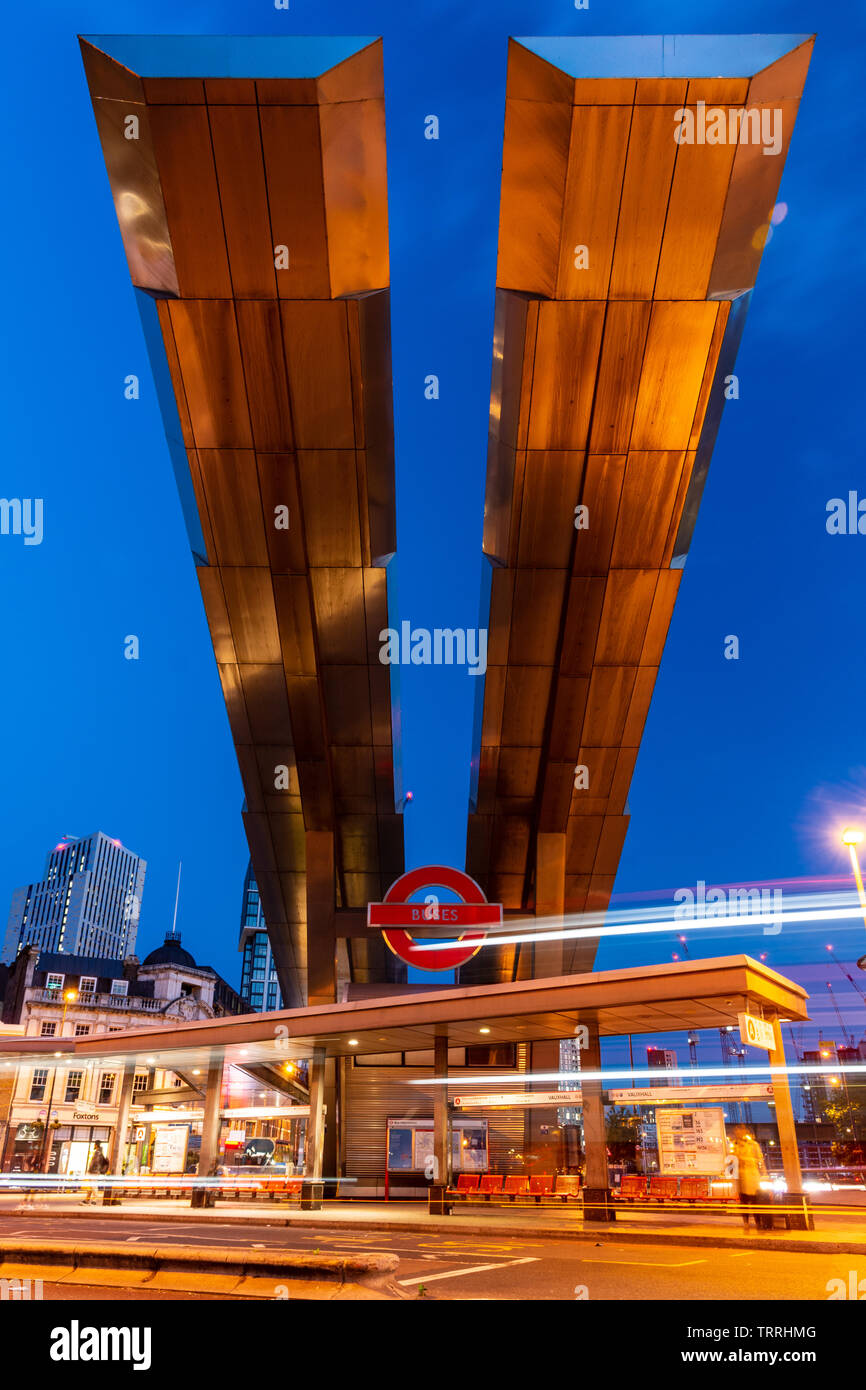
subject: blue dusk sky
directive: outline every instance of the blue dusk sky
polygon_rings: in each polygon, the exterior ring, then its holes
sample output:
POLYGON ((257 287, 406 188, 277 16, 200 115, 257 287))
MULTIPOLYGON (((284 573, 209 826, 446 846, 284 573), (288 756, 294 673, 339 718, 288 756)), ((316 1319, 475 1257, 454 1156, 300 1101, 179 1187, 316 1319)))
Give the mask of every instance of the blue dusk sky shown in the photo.
MULTIPOLYGON (((41 876, 45 853, 60 837, 103 829, 149 861, 138 946, 142 955, 170 928, 178 861, 184 862, 178 926, 195 956, 238 984, 237 932, 247 851, 241 822, 242 786, 78 49, 76 33, 384 36, 392 282, 400 617, 427 628, 477 626, 507 40, 512 35, 819 34, 779 196, 788 209, 766 248, 738 360, 740 399, 727 405, 634 779, 617 893, 667 896, 681 886, 827 878, 848 886, 839 827, 866 815, 863 604, 866 536, 827 535, 826 502, 866 486, 859 427, 864 377, 862 311, 866 206, 862 7, 852 4, 595 0, 582 12, 569 0, 292 1, 287 12, 266 3, 47 2, 5 18, 3 259, 5 266, 3 497, 44 498, 44 541, 37 547, 0 535, 3 757, 0 808, 0 917, 15 887, 41 876), (141 376, 141 400, 124 400, 126 374, 141 376), (124 660, 124 636, 139 635, 141 660, 124 660), (440 376, 440 400, 424 400, 426 374, 440 376), (423 139, 424 117, 439 116, 439 142, 423 139), (723 659, 726 635, 739 636, 739 661, 723 659)), ((408 667, 401 671, 404 785, 416 796, 406 816, 407 867, 437 861, 463 866, 475 680, 462 669, 408 667)), ((778 967, 817 959, 828 937, 813 932, 696 939, 692 954, 748 948, 778 967)), ((674 935, 604 948, 600 965, 671 959, 674 935)), ((866 951, 862 924, 832 936, 843 960, 866 951)))

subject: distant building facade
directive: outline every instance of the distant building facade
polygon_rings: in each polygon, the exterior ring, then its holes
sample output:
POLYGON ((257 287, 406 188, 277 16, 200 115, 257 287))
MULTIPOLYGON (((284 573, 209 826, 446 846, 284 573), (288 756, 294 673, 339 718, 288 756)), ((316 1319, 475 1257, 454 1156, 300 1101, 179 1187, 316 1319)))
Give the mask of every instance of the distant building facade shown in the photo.
POLYGON ((134 953, 147 863, 116 840, 99 832, 79 839, 65 839, 48 852, 43 879, 14 890, 2 953, 1 961, 11 963, 23 947, 34 946, 48 952, 122 961, 134 953))
POLYGON ((269 1012, 284 1008, 256 881, 250 863, 245 877, 242 906, 239 948, 243 953, 240 991, 245 1012, 269 1012))
MULTIPOLYGON (((68 1038, 203 1019, 243 1012, 240 997, 211 967, 201 967, 181 944, 179 934, 171 934, 140 963, 134 955, 121 960, 40 951, 26 946, 6 973, 1 1025, 23 1027, 23 1037, 68 1038)), ((0 1114, 3 1171, 26 1171, 48 1165, 48 1172, 84 1172, 97 1142, 108 1152, 116 1124, 121 1076, 117 1069, 54 1065, 49 1053, 38 1067, 20 1067, 9 1077, 0 1076, 7 1093, 6 1114, 0 1114), (47 1153, 46 1125, 52 1153, 47 1153)), ((136 1072, 134 1094, 138 1100, 154 1092, 195 1094, 195 1079, 143 1067, 136 1072)))

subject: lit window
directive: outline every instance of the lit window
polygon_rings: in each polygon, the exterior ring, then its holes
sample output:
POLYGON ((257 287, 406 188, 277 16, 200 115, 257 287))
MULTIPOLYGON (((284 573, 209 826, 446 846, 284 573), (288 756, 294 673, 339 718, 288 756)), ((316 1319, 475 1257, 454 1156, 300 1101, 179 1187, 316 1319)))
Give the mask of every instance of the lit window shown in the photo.
POLYGON ((65 978, 64 974, 54 973, 49 973, 46 978, 46 989, 52 990, 62 990, 64 984, 65 978))
POLYGON ((65 1103, 73 1103, 77 1101, 81 1090, 83 1079, 83 1071, 70 1071, 67 1076, 66 1084, 65 1099, 65 1103))

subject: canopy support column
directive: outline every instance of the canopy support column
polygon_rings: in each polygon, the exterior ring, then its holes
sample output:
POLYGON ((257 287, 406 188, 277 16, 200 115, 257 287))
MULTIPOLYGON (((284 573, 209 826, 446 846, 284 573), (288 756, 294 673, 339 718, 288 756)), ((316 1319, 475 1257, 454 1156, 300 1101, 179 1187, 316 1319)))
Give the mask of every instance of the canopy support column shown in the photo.
MULTIPOLYGON (((127 1136, 136 1067, 134 1060, 124 1065, 118 1102, 118 1108, 113 1140, 110 1154, 108 1171, 112 1175, 122 1175, 124 1159, 127 1143, 127 1136)), ((120 1191, 107 1186, 103 1193, 103 1205, 116 1205, 120 1203, 120 1191)))
POLYGON ((778 1132, 787 1189, 785 1205, 790 1208, 786 1213, 786 1228, 813 1230, 814 1222, 802 1189, 802 1178, 793 1108, 788 1073, 782 1069, 786 1065, 781 1024, 777 1016, 773 1021, 775 1047, 769 1054, 770 1064, 779 1070, 772 1073, 772 1081, 778 1132))
MULTIPOLYGON (((198 1178, 214 1176, 218 1165, 223 1073, 223 1059, 212 1057, 207 1071, 204 1112, 198 1170, 198 1178)), ((196 1186, 192 1192, 191 1206, 195 1208, 215 1206, 215 1193, 213 1187, 196 1186)))
MULTIPOLYGON (((447 1084, 436 1084, 434 1088, 433 1106, 434 1114, 434 1157, 432 1179, 429 1190, 429 1210, 431 1215, 446 1215, 450 1213, 450 1204, 446 1195, 451 1184, 451 1150, 447 1084)), ((446 1033, 434 1037, 434 1079, 445 1078, 448 1074, 448 1038, 446 1033)))
POLYGON ((324 1100, 326 1081, 326 1048, 314 1047, 311 1061, 309 1089, 310 1112, 307 1125, 305 1157, 305 1173, 301 1193, 301 1210, 321 1210, 324 1190, 323 1181, 325 1109, 324 1100))
POLYGON ((601 1080, 588 1080, 583 1073, 599 1073, 601 1068, 600 1042, 598 1024, 593 1021, 586 1023, 588 1039, 580 1055, 581 1071, 582 1110, 585 1154, 584 1221, 614 1222, 616 1214, 611 1199, 607 1158, 605 1118, 601 1080))

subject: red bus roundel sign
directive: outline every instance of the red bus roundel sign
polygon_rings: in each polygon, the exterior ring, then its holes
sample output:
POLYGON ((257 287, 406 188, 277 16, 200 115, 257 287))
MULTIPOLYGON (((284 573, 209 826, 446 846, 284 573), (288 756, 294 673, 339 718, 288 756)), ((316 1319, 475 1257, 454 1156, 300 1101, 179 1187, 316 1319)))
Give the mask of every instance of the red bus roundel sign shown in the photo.
POLYGON ((501 904, 489 904, 480 886, 465 872, 445 866, 434 865, 415 869, 400 876, 390 887, 383 902, 368 904, 368 926, 380 929, 387 945, 398 957, 414 967, 434 972, 457 968, 477 954, 486 935, 486 928, 503 921, 501 904), (459 933, 456 940, 436 944, 436 949, 419 950, 412 934, 412 927, 434 927, 441 925, 443 934, 453 931, 459 933), (461 898, 459 902, 440 903, 435 888, 446 888, 461 898), (430 890, 423 901, 409 902, 410 897, 426 888, 430 890))

